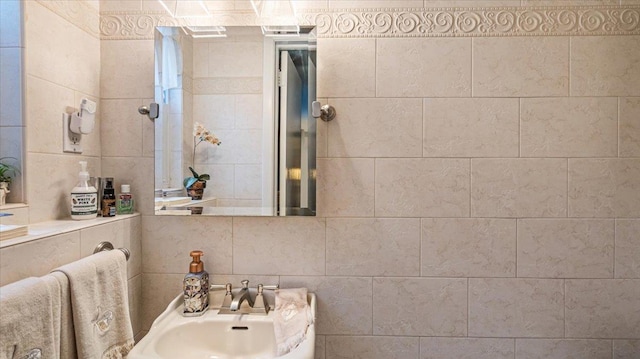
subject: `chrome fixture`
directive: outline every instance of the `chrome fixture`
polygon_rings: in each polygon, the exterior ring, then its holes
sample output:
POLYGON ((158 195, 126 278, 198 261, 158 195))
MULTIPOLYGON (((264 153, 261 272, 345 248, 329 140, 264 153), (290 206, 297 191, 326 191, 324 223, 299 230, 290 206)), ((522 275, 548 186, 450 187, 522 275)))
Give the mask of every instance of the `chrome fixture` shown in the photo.
POLYGON ((247 301, 248 306, 252 308, 254 303, 250 295, 248 286, 249 282, 248 280, 244 280, 240 282, 242 283, 242 287, 237 295, 233 298, 229 309, 234 312, 239 310, 243 302, 247 301))
POLYGON ((142 115, 147 115, 151 121, 159 117, 159 105, 156 103, 152 102, 148 107, 146 106, 142 106, 138 108, 138 112, 142 115))
POLYGON ((312 101, 312 116, 316 118, 320 118, 326 122, 333 120, 336 116, 336 111, 334 107, 330 105, 326 104, 327 105, 323 105, 318 101, 312 101))
MULTIPOLYGON (((114 249, 114 247, 112 243, 108 241, 103 241, 98 244, 95 248, 93 252, 93 254, 104 251, 109 251, 114 249)), ((128 248, 118 248, 118 250, 122 251, 125 255, 127 262, 129 259, 131 254, 128 248)))
POLYGON ((214 284, 210 285, 210 290, 220 290, 224 289, 226 293, 219 311, 218 314, 257 314, 266 315, 272 309, 263 294, 263 290, 274 290, 279 289, 279 285, 273 285, 265 286, 259 283, 256 289, 256 294, 255 299, 251 297, 251 291, 249 287, 249 281, 245 279, 241 281, 243 287, 233 292, 231 282, 224 285, 214 284))

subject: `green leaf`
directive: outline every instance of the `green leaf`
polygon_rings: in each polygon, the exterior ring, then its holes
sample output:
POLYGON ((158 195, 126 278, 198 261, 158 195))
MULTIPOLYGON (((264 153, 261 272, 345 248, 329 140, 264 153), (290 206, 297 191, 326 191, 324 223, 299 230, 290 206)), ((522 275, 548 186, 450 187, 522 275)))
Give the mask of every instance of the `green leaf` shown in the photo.
POLYGON ((210 175, 208 174, 200 174, 202 175, 198 176, 198 180, 202 180, 207 181, 205 180, 210 180, 210 175))
POLYGON ((195 172, 195 170, 191 167, 189 167, 189 169, 192 173, 194 178, 195 177, 198 178, 199 176, 197 172, 195 172))

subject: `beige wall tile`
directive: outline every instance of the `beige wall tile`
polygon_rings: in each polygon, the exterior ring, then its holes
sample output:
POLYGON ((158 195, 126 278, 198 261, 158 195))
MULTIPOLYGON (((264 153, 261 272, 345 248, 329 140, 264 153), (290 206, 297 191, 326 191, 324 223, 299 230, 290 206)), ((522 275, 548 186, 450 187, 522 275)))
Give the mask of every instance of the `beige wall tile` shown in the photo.
POLYGON ((521 99, 521 156, 526 157, 613 157, 617 155, 618 115, 617 98, 535 98, 535 99, 521 99))
POLYGON ((573 340, 551 339, 516 339, 516 359, 598 359, 611 358, 612 346, 612 342, 608 340, 573 340))
POLYGON ((100 12, 117 11, 140 11, 142 8, 142 0, 100 0, 100 12))
POLYGON ((615 269, 614 273, 616 278, 640 278, 640 219, 631 220, 619 219, 616 220, 615 243, 615 269))
POLYGON ((115 248, 122 248, 125 246, 124 239, 124 226, 123 221, 115 221, 104 224, 80 230, 80 253, 81 257, 86 257, 92 255, 95 249, 99 244, 99 243, 107 241, 112 243, 115 248))
POLYGON ((26 76, 26 94, 29 104, 26 108, 26 120, 27 125, 32 124, 28 128, 28 139, 26 149, 31 152, 36 152, 58 154, 62 153, 63 149, 63 131, 62 114, 67 112, 67 107, 78 107, 80 103, 75 103, 74 94, 73 90, 33 76, 26 76))
POLYGON ((133 157, 142 155, 142 127, 144 123, 148 118, 139 114, 137 108, 143 104, 141 100, 135 99, 110 100, 106 99, 101 101, 101 110, 102 156, 109 156, 133 157))
POLYGON ((149 330, 153 322, 166 308, 170 302, 182 293, 183 280, 186 273, 182 274, 166 274, 144 273, 142 276, 142 301, 141 312, 142 330, 149 330))
POLYGON ((316 294, 318 299, 317 305, 316 328, 316 333, 323 335, 372 335, 372 277, 323 277, 319 276, 309 277, 290 277, 282 276, 281 281, 281 288, 287 288, 306 287, 311 292, 316 294))
POLYGON ((517 99, 493 99, 489 98, 447 99, 424 99, 424 156, 429 157, 517 157, 519 153, 519 104, 517 99))
POLYGON ((549 279, 524 279, 473 278, 469 280, 469 336, 500 337, 554 337, 563 336, 564 328, 564 295, 563 280, 549 279))
POLYGON ((317 97, 375 97, 375 65, 376 39, 318 39, 317 66, 317 97))
POLYGON ((77 27, 67 20, 55 14, 36 1, 25 1, 25 68, 26 74, 38 77, 45 80, 95 96, 100 96, 100 40, 77 27))
POLYGON ((29 222, 32 223, 58 219, 70 219, 70 212, 71 208, 70 199, 71 190, 78 184, 78 173, 80 169, 79 161, 87 161, 87 168, 91 176, 99 176, 101 172, 100 158, 74 155, 57 155, 43 154, 31 152, 29 155, 26 168, 29 206, 29 222))
POLYGON ((569 204, 569 217, 640 217, 640 159, 569 159, 569 204))
POLYGON ((594 37, 589 36, 573 37, 571 41, 571 96, 640 96, 640 82, 636 80, 640 77, 640 68, 638 64, 640 60, 640 36, 598 36, 594 37))
POLYGON ((510 359, 514 358, 514 339, 472 338, 426 338, 424 337, 420 339, 420 345, 421 359, 510 359))
POLYGON ((627 279, 623 280, 611 279, 607 280, 589 279, 580 280, 575 278, 574 280, 566 280, 566 324, 565 333, 566 337, 589 338, 640 338, 640 287, 640 279, 627 279))
POLYGON ((522 6, 575 6, 598 5, 618 5, 620 0, 522 0, 522 6))
POLYGON ((130 252, 130 257, 128 260, 128 269, 129 279, 142 273, 142 259, 143 255, 142 250, 142 216, 137 216, 123 220, 124 230, 124 248, 127 248, 130 252))
POLYGON ((490 38, 473 38, 473 96, 486 97, 510 97, 517 96, 521 97, 544 96, 567 96, 569 89, 569 37, 502 37, 490 38))
POLYGON ((315 339, 315 352, 314 359, 325 359, 326 357, 326 336, 316 334, 315 339))
POLYGON ((154 96, 154 59, 153 40, 123 40, 119 41, 102 41, 100 47, 101 58, 100 60, 101 74, 102 74, 100 82, 101 90, 102 99, 144 98, 150 98, 154 96), (126 63, 129 66, 122 66, 126 63))
POLYGON ((365 337, 359 336, 328 336, 326 339, 326 358, 339 359, 372 359, 376 358, 383 359, 418 359, 420 350, 419 342, 419 338, 415 337, 385 337, 369 336, 365 337))
POLYGON ((424 6, 427 7, 481 7, 512 6, 520 6, 520 0, 424 0, 424 6))
POLYGON ((613 343, 614 348, 613 353, 613 359, 632 359, 636 358, 640 356, 640 340, 614 340, 613 343))
POLYGON ((374 213, 374 159, 317 159, 317 212, 319 216, 349 216, 372 217, 374 213))
POLYGON ((144 250, 143 273, 187 273, 191 262, 190 251, 195 250, 202 250, 204 254, 203 260, 206 270, 211 274, 232 274, 232 219, 225 217, 210 218, 197 216, 188 218, 164 216, 149 216, 144 218, 144 230, 142 234, 142 246, 144 250))
POLYGON ((0 287, 22 279, 33 276, 41 276, 48 273, 53 269, 76 260, 80 259, 80 237, 79 232, 75 231, 21 244, 0 249, 0 287))
POLYGON ((325 239, 326 235, 325 220, 317 218, 233 218, 233 273, 284 275, 325 275, 325 239))
POLYGON ((566 216, 567 176, 567 162, 563 159, 472 159, 471 204, 472 216, 476 217, 561 217, 566 216))
POLYGON ((421 276, 480 277, 514 277, 516 266, 516 221, 509 219, 432 219, 426 218, 422 220, 421 276))
POLYGON ((154 195, 154 188, 150 184, 151 179, 154 178, 154 159, 146 157, 102 157, 102 172, 104 176, 111 176, 115 178, 115 188, 119 189, 122 184, 130 184, 132 193, 135 201, 135 211, 144 215, 154 213, 153 201, 154 195))
POLYGON ((465 159, 376 159, 375 174, 375 210, 376 216, 401 217, 466 217, 469 213, 469 161, 465 159))
POLYGON ((619 129, 619 156, 624 157, 640 157, 640 97, 635 97, 631 98, 620 98, 619 129))
POLYGON ((340 110, 335 120, 328 124, 328 157, 422 157, 422 101, 418 99, 377 99, 331 99, 331 105, 340 110))
POLYGON ((615 228, 613 220, 531 219, 518 219, 517 272, 519 277, 586 278, 612 278, 613 274, 614 237, 615 228))
POLYGON ((391 1, 387 0, 328 0, 329 8, 352 9, 377 8, 408 8, 422 7, 422 0, 395 0, 391 1))
POLYGON ((134 336, 142 330, 142 317, 141 313, 143 305, 142 290, 142 279, 143 275, 140 274, 128 280, 128 293, 129 311, 132 328, 134 336))
POLYGON ((383 38, 377 39, 376 64, 376 95, 380 97, 467 97, 471 95, 471 39, 465 38, 400 38, 388 39, 383 38))
POLYGON ((352 219, 327 219, 326 261, 327 275, 397 276, 418 276, 420 272, 420 219, 405 219, 374 219, 354 218, 352 219))
POLYGON ((374 335, 417 336, 465 336, 467 332, 467 279, 421 278, 373 278, 373 331, 374 335))

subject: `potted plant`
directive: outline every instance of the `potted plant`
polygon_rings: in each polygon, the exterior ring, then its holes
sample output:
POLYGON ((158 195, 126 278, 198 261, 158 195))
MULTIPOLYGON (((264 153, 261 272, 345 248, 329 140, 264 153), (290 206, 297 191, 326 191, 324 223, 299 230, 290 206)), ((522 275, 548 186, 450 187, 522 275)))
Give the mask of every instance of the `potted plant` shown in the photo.
POLYGON ((10 164, 7 160, 12 159, 16 161, 18 159, 11 157, 2 157, 0 160, 0 205, 4 205, 6 202, 6 195, 10 192, 9 187, 12 180, 21 171, 15 166, 10 164))
POLYGON ((202 199, 204 190, 206 187, 206 181, 210 179, 210 174, 199 174, 190 166, 189 169, 193 175, 192 177, 186 177, 183 182, 183 184, 187 191, 187 194, 194 200, 198 200, 202 199))
POLYGON ((206 181, 210 179, 210 174, 199 174, 194 170, 195 164, 195 155, 197 146, 204 141, 218 146, 222 143, 215 135, 205 128, 200 123, 196 122, 194 125, 193 141, 194 141, 192 161, 192 167, 188 167, 193 176, 187 177, 183 180, 183 184, 187 191, 187 194, 194 200, 199 200, 203 198, 204 187, 206 189, 206 181))

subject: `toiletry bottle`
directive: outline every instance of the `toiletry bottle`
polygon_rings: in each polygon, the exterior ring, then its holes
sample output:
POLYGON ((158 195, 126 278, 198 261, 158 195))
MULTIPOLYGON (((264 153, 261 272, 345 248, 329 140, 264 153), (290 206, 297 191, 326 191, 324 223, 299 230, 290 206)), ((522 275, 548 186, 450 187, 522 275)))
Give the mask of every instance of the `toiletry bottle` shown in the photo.
POLYGON ((117 214, 134 214, 134 200, 132 195, 130 192, 130 185, 126 184, 121 184, 121 192, 118 198, 117 203, 117 214))
POLYGON ((184 316, 198 316, 203 314, 208 308, 209 274, 204 269, 204 264, 199 258, 203 256, 203 252, 199 250, 190 251, 190 256, 192 257, 192 261, 190 264, 189 273, 185 276, 183 285, 184 293, 184 316))
POLYGON ((113 178, 107 178, 106 182, 103 195, 101 204, 102 212, 102 217, 112 217, 116 215, 116 204, 115 191, 113 187, 113 178))
POLYGON ((79 173, 79 183, 71 190, 71 215, 72 219, 77 220, 92 219, 97 217, 97 213, 98 197, 96 188, 89 184, 89 174, 87 171, 87 161, 80 161, 81 170, 79 173))

